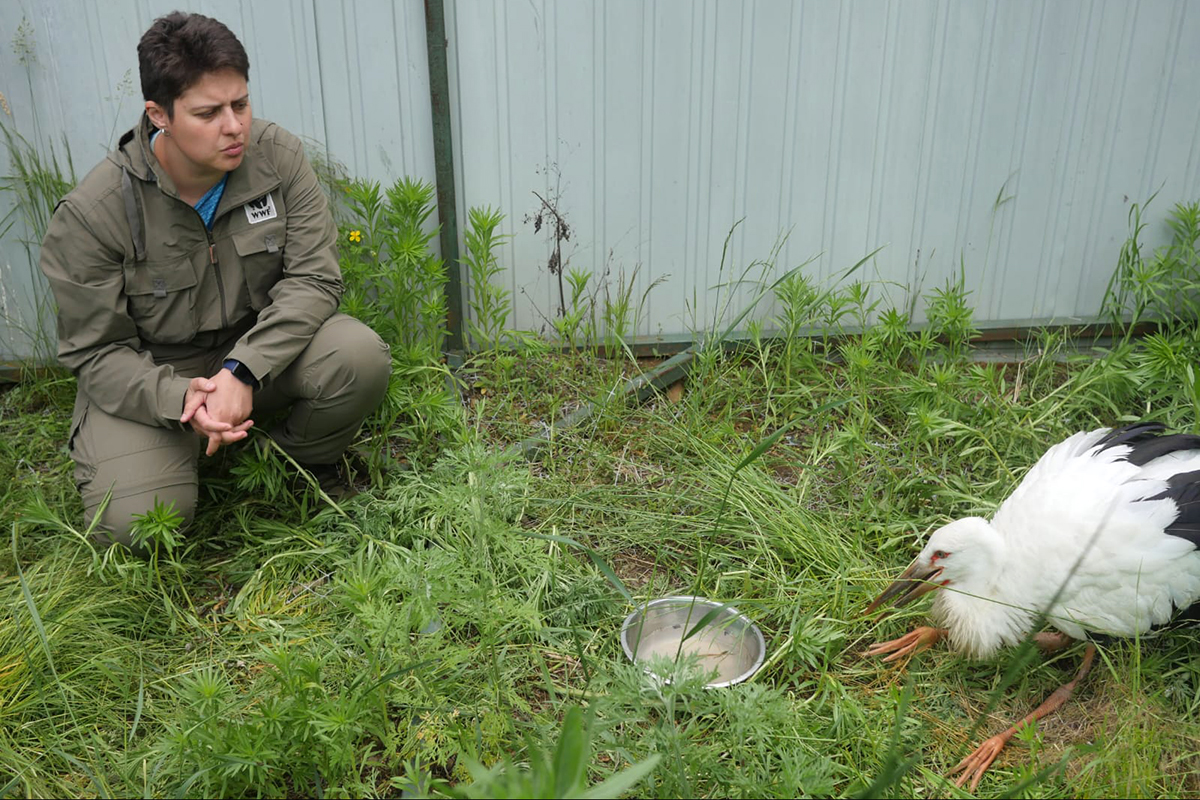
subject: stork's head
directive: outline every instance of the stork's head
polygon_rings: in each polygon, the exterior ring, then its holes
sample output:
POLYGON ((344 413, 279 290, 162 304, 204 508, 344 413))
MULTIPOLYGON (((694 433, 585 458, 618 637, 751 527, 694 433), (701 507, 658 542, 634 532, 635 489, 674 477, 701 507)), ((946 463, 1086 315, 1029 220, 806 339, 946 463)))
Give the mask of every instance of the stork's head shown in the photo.
POLYGON ((986 520, 976 517, 969 517, 955 521, 933 532, 923 550, 902 574, 870 604, 865 613, 869 614, 888 601, 898 608, 935 589, 957 585, 968 592, 977 577, 988 574, 994 568, 996 539, 995 532, 986 520))

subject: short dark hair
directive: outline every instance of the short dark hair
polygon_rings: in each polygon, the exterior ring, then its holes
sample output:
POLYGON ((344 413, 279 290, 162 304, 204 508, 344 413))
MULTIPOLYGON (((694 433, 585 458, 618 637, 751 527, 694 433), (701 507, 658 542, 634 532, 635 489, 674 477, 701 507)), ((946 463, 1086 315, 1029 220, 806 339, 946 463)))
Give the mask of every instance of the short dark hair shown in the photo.
POLYGON ((166 110, 169 117, 173 117, 173 102, 205 74, 231 68, 249 80, 249 61, 244 48, 235 35, 222 22, 203 15, 177 11, 157 19, 142 36, 137 47, 141 85, 144 100, 155 102, 166 110))

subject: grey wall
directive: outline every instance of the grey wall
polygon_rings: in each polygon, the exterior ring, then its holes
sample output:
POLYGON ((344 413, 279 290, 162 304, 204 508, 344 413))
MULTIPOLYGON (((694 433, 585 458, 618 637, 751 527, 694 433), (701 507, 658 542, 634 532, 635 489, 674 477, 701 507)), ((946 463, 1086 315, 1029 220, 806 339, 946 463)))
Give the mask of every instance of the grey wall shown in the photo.
MULTIPOLYGON (((557 287, 545 267, 550 245, 527 221, 547 196, 573 226, 568 266, 627 280, 637 271, 638 295, 654 284, 640 332, 644 337, 681 338, 715 323, 716 287, 788 236, 770 275, 815 257, 809 274, 828 281, 876 247, 885 246, 860 275, 879 282, 878 295, 898 306, 962 269, 981 322, 996 325, 1078 321, 1094 316, 1124 238, 1129 205, 1162 188, 1148 215, 1150 244, 1165 239, 1164 215, 1174 202, 1200 198, 1200 4, 1194 0, 943 0, 792 2, 784 0, 578 0, 446 0, 459 219, 469 206, 490 204, 504 210, 511 239, 501 254, 520 327, 540 329, 556 305, 557 287), (720 272, 722 244, 737 220, 725 272, 720 272)), ((190 6, 227 22, 248 46, 254 111, 324 145, 356 175, 383 181, 410 175, 434 179, 422 1, 224 0, 190 6)), ((22 65, 9 42, 0 42, 0 86, 14 114, 4 121, 41 142, 65 133, 80 171, 85 171, 139 112, 134 44, 151 19, 177 4, 131 0, 7 0, 0 4, 0 28, 10 40, 23 18, 32 23, 35 61, 22 65)), ((10 238, 0 245, 0 275, 8 305, 31 294, 23 253, 10 238)))

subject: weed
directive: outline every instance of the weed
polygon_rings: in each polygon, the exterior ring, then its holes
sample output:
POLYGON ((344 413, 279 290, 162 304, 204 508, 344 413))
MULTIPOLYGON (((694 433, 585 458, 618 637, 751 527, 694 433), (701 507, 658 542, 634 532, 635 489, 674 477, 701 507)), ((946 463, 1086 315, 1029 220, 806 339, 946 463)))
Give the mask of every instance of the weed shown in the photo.
POLYGON ((384 464, 392 455, 391 441, 402 451, 434 436, 453 437, 462 428, 456 405, 447 388, 447 371, 440 362, 445 336, 445 265, 432 253, 431 244, 436 232, 429 223, 433 208, 434 189, 429 183, 405 178, 385 191, 376 183, 354 180, 339 184, 347 212, 341 226, 340 263, 345 285, 341 310, 369 324, 392 347, 393 367, 385 399, 367 427, 372 433, 366 445, 378 464, 384 464))
MULTIPOLYGON (((54 364, 55 341, 53 335, 54 305, 44 279, 36 267, 38 251, 56 204, 77 182, 69 146, 64 133, 62 140, 63 154, 62 162, 52 145, 43 150, 22 136, 1 117, 0 134, 3 138, 11 174, 0 177, 0 192, 12 195, 13 207, 0 221, 0 239, 15 229, 26 255, 31 295, 23 311, 20 297, 10 297, 2 286, 12 286, 11 275, 0 283, 0 324, 8 328, 8 333, 25 341, 13 340, 10 355, 30 357, 34 365, 54 364)), ((32 71, 38 63, 36 35, 32 23, 23 16, 11 40, 11 46, 24 70, 30 98, 35 97, 32 71)), ((30 110, 34 141, 43 141, 36 103, 30 110)), ((8 118, 13 118, 13 110, 4 101, 3 110, 8 118)))
POLYGON ((504 218, 503 214, 490 208, 474 207, 468 213, 469 226, 464 235, 466 249, 463 264, 467 267, 470 283, 469 302, 471 313, 468 326, 474 348, 498 353, 507 336, 507 327, 511 310, 511 294, 509 290, 496 284, 496 278, 504 272, 497 259, 496 251, 509 237, 496 232, 504 218))
POLYGON ((1157 193, 1143 203, 1132 203, 1129 214, 1129 234, 1120 251, 1117 267, 1109 281, 1102 303, 1103 312, 1109 316, 1115 325, 1126 326, 1129 331, 1144 321, 1190 324, 1196 321, 1195 303, 1200 295, 1200 251, 1196 248, 1200 238, 1200 202, 1177 203, 1168 214, 1167 223, 1172 235, 1170 243, 1157 249, 1149 256, 1144 255, 1141 237, 1147 225, 1143 220, 1143 213, 1157 193))
POLYGON ((969 293, 965 289, 965 265, 955 278, 948 278, 944 287, 935 289, 926 298, 926 314, 931 333, 944 341, 949 356, 956 359, 965 357, 970 340, 979 333, 973 322, 973 309, 968 300, 969 293))
POLYGON ((426 225, 433 211, 434 188, 429 183, 405 178, 383 192, 378 182, 350 181, 344 188, 353 228, 343 234, 341 266, 347 285, 342 309, 368 323, 396 350, 401 362, 430 363, 440 358, 444 336, 445 302, 444 294, 445 266, 432 252, 430 244, 437 232, 426 225))
POLYGON ((567 276, 567 282, 570 287, 570 299, 562 308, 562 314, 554 320, 554 327, 561 341, 568 347, 577 348, 595 343, 595 302, 587 287, 593 274, 580 269, 571 269, 567 276))
POLYGON ((131 536, 134 546, 139 549, 150 551, 164 550, 169 555, 183 543, 179 530, 184 518, 176 510, 173 502, 165 506, 156 499, 155 505, 144 514, 135 514, 131 530, 131 536))
POLYGON ((566 296, 563 281, 563 275, 566 270, 567 260, 563 254, 563 243, 571 240, 572 228, 559 211, 559 195, 556 190, 549 200, 534 192, 540 204, 539 210, 527 218, 525 222, 533 224, 535 233, 540 232, 544 225, 547 229, 547 237, 551 244, 551 251, 547 263, 547 270, 557 278, 559 299, 558 317, 567 316, 566 296))
POLYGON ((454 796, 472 798, 537 798, 548 797, 571 798, 595 798, 618 797, 625 794, 648 776, 658 764, 660 757, 656 755, 628 767, 593 786, 589 786, 587 773, 591 757, 592 715, 586 715, 576 706, 567 712, 554 752, 547 751, 533 738, 528 742, 529 766, 524 768, 510 762, 499 764, 489 769, 478 763, 468 765, 473 778, 472 783, 454 792, 454 796))
MULTIPOLYGON (((632 336, 640 329, 650 293, 666 280, 666 276, 661 276, 650 283, 635 302, 634 293, 641 265, 633 269, 627 279, 623 271, 618 272, 615 292, 611 288, 608 281, 604 282, 605 292, 602 317, 607 348, 609 355, 629 350, 628 343, 632 336)), ((611 270, 606 270, 606 276, 611 275, 611 270)))

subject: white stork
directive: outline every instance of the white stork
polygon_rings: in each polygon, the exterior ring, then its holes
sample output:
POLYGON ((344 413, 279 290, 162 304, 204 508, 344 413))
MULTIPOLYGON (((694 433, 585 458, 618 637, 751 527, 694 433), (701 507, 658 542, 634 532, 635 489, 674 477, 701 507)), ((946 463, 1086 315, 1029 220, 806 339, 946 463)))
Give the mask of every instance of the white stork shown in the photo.
MULTIPOLYGON (((1120 428, 1078 433, 1047 450, 989 521, 975 516, 957 520, 933 532, 923 550, 901 576, 869 605, 868 614, 889 600, 899 607, 932 590, 943 588, 934 599, 932 615, 939 627, 919 627, 901 638, 873 645, 866 653, 892 662, 947 638, 951 647, 973 657, 989 657, 1002 646, 1022 643, 1042 617, 1061 633, 1038 633, 1033 640, 1047 653, 1094 634, 1133 637, 1168 622, 1200 597, 1200 435, 1166 434, 1161 423, 1140 423, 1120 428)), ((1034 711, 1006 731, 984 742, 950 772, 961 788, 969 779, 971 792, 999 752, 1021 727, 1060 708, 1090 669, 1096 648, 1089 642, 1079 672, 1034 711)))

